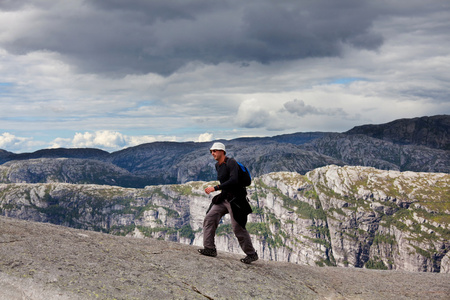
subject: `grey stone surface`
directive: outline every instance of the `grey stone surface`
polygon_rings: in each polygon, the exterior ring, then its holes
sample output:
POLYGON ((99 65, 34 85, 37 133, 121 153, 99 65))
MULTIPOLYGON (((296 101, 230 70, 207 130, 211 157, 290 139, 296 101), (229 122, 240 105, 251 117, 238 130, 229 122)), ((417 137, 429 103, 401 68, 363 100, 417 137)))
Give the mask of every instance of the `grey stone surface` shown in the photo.
POLYGON ((248 266, 239 262, 240 255, 222 252, 215 258, 201 256, 197 252, 198 247, 152 239, 141 239, 114 236, 95 232, 78 230, 54 225, 0 217, 0 299, 14 300, 21 299, 218 299, 447 299, 450 292, 450 274, 432 273, 415 273, 396 271, 384 271, 348 268, 316 267, 260 260, 248 266))

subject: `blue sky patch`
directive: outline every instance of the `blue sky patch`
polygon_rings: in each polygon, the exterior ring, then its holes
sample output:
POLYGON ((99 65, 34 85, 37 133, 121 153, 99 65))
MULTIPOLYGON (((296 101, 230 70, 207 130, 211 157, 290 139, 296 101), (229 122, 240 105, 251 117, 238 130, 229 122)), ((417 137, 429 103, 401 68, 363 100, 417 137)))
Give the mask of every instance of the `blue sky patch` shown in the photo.
POLYGON ((330 84, 348 84, 357 81, 367 81, 367 80, 363 78, 353 77, 343 77, 345 78, 341 78, 333 80, 330 84))

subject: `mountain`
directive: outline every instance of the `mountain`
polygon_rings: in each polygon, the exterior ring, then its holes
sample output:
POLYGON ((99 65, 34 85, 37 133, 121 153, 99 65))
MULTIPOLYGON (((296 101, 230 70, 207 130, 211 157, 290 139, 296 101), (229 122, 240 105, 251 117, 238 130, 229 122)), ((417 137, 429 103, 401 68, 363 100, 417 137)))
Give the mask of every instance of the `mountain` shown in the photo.
MULTIPOLYGON (((140 145, 90 159, 66 158, 62 161, 52 151, 57 149, 48 150, 45 156, 50 158, 12 160, 0 166, 0 182, 6 183, 15 182, 55 182, 109 184, 127 187, 142 187, 149 185, 183 183, 191 181, 207 181, 216 179, 215 163, 208 151, 210 143, 186 143, 160 142, 140 145)), ((442 150, 413 145, 400 145, 362 135, 351 135, 334 133, 325 135, 306 144, 277 143, 269 140, 263 141, 250 139, 225 141, 227 146, 227 155, 234 157, 246 165, 254 177, 273 172, 286 171, 304 174, 316 168, 332 164, 339 165, 371 166, 379 169, 422 172, 439 172, 450 173, 450 152, 442 150)))
MULTIPOLYGON (((106 159, 106 161, 118 166, 138 175, 144 176, 156 184, 173 183, 177 183, 179 175, 178 169, 173 166, 179 163, 193 163, 186 160, 185 156, 199 149, 208 149, 206 144, 189 142, 182 143, 170 142, 156 142, 129 148, 113 153, 106 159)), ((199 176, 203 167, 207 166, 207 160, 199 166, 195 166, 198 170, 195 175, 199 176)), ((209 174, 205 176, 210 179, 214 170, 209 170, 209 174)), ((191 178, 194 180, 198 177, 191 178)), ((209 154, 206 150, 205 152, 209 154)))
POLYGON ((0 217, 0 299, 11 300, 28 299, 32 300, 127 299, 332 299, 396 299, 447 299, 450 292, 449 282, 450 274, 420 273, 343 268, 323 268, 259 260, 248 266, 239 262, 240 255, 221 252, 214 258, 201 256, 195 251, 198 247, 152 239, 140 239, 121 237, 45 224, 0 217))
POLYGON ((152 183, 145 178, 134 175, 128 171, 112 164, 96 160, 88 159, 62 158, 40 158, 38 159, 14 160, 0 165, 0 182, 5 183, 31 183, 54 182, 64 182, 78 184, 92 184, 115 185, 131 187, 143 187, 152 183))
POLYGON ((287 143, 296 145, 300 145, 305 144, 319 138, 321 138, 329 134, 329 132, 296 132, 298 133, 287 134, 270 137, 259 137, 243 138, 239 138, 232 141, 239 142, 256 142, 260 144, 269 143, 287 143))
MULTIPOLYGON (((316 266, 331 266, 399 270, 415 272, 450 272, 450 175, 443 173, 421 173, 378 170, 370 167, 358 167, 330 165, 312 170, 304 175, 293 172, 281 172, 266 174, 254 179, 248 195, 254 212, 250 217, 247 226, 260 257, 264 259, 316 266)), ((0 184, 0 214, 5 216, 121 235, 155 238, 198 246, 202 245, 202 222, 211 197, 204 193, 204 188, 216 182, 195 181, 183 184, 148 186, 142 189, 124 188, 116 186, 55 183, 17 184, 0 184)), ((219 250, 236 253, 242 252, 232 232, 228 215, 218 229, 217 246, 219 250)))
POLYGON ((402 119, 393 121, 385 124, 375 125, 368 125, 358 126, 346 132, 348 134, 361 134, 383 140, 390 141, 400 144, 422 145, 428 147, 446 150, 450 150, 450 115, 438 115, 436 116, 415 118, 409 119, 402 119))
POLYGON ((3 163, 8 161, 12 159, 11 157, 15 155, 14 153, 10 152, 0 149, 0 164, 4 164, 3 163))
MULTIPOLYGON (((142 187, 146 185, 181 183, 197 180, 212 180, 216 179, 215 163, 208 150, 211 143, 191 143, 157 142, 129 148, 106 155, 92 156, 89 160, 79 161, 82 159, 68 158, 64 155, 66 168, 61 168, 62 161, 54 148, 39 153, 52 158, 36 159, 39 155, 35 153, 12 160, 0 166, 3 175, 0 177, 0 181, 5 183, 14 182, 54 182, 112 184, 127 187, 142 187), (77 166, 73 171, 69 166, 77 166), (20 181, 12 179, 20 176, 20 181), (113 183, 107 181, 115 179, 113 183), (89 175, 92 171, 96 174, 89 175)), ((266 142, 262 143, 238 140, 227 142, 228 155, 235 157, 247 165, 254 176, 275 171, 296 171, 304 174, 311 169, 329 164, 344 165, 342 161, 322 154, 302 149, 294 144, 266 142)))
POLYGON ((450 151, 438 149, 417 145, 401 145, 388 141, 370 137, 366 135, 358 134, 345 134, 333 133, 304 145, 305 150, 315 151, 324 155, 340 160, 343 164, 357 166, 371 166, 379 169, 390 170, 425 172, 439 172, 450 173, 450 151))
MULTIPOLYGON (((450 116, 439 116, 397 120, 387 124, 359 126, 345 133, 330 133, 322 132, 298 133, 262 138, 242 138, 224 141, 227 147, 227 155, 234 157, 246 165, 254 176, 260 176, 271 172, 288 171, 303 174, 316 168, 332 164, 338 165, 371 166, 379 169, 422 172, 439 172, 450 173, 450 152, 447 148, 450 116)), ((141 145, 110 153, 97 149, 45 149, 30 153, 16 154, 0 150, 0 164, 3 163, 1 182, 19 182, 7 178, 17 177, 12 171, 21 169, 20 182, 57 182, 80 183, 111 184, 127 187, 142 187, 146 185, 185 183, 191 181, 206 181, 216 179, 214 161, 208 151, 211 143, 177 142, 155 142, 141 145), (66 166, 73 165, 76 169, 60 168, 59 158, 67 158, 66 166), (88 175, 97 167, 101 170, 101 177, 88 175), (88 160, 91 164, 78 162, 75 160, 88 160)))
POLYGON ((7 156, 8 161, 11 160, 22 160, 42 158, 69 158, 92 159, 100 159, 104 157, 109 155, 109 153, 105 151, 99 149, 91 148, 74 148, 70 149, 62 148, 58 148, 54 149, 44 149, 36 151, 32 153, 25 153, 15 154, 9 152, 7 156))

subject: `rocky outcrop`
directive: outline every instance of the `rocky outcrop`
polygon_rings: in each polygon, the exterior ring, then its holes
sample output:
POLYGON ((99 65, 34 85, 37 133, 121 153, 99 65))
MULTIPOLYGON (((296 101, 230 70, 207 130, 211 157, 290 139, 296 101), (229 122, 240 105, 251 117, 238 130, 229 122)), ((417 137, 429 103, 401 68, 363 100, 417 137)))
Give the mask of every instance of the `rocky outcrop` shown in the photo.
POLYGON ((261 259, 249 265, 242 264, 239 260, 243 256, 219 251, 216 258, 202 256, 197 253, 196 247, 153 239, 141 239, 121 237, 45 224, 0 217, 0 299, 10 300, 99 299, 365 299, 369 300, 388 299, 448 299, 450 274, 400 272, 396 271, 383 272, 372 270, 345 268, 322 268, 268 261, 261 259))
MULTIPOLYGON (((255 178, 249 190, 249 200, 254 209, 247 225, 260 256, 265 259, 312 265, 404 270, 418 272, 449 272, 448 252, 450 248, 449 213, 450 175, 441 173, 423 173, 386 171, 365 167, 341 167, 332 165, 313 170, 305 175, 291 172, 271 173, 255 178)), ((189 182, 184 184, 151 186, 141 189, 94 185, 82 185, 55 183, 39 184, 0 184, 0 213, 5 216, 36 221, 53 223, 72 227, 138 237, 149 237, 202 246, 202 222, 211 197, 203 192, 204 188, 215 182, 189 182)), ((241 254, 227 215, 217 231, 217 246, 219 250, 241 254)))

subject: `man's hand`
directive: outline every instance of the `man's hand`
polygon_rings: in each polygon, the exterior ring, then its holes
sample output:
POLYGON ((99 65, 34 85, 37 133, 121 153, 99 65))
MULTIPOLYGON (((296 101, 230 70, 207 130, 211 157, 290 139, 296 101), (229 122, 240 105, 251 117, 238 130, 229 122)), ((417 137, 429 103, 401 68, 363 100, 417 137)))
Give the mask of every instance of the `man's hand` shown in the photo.
POLYGON ((210 193, 215 191, 215 188, 212 186, 210 186, 206 188, 205 191, 206 194, 210 194, 210 193))

